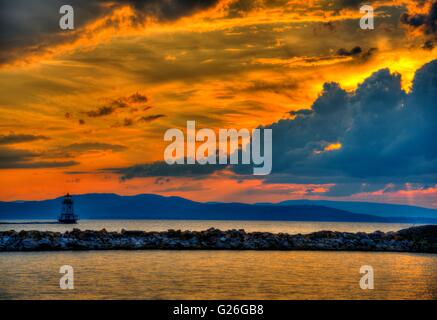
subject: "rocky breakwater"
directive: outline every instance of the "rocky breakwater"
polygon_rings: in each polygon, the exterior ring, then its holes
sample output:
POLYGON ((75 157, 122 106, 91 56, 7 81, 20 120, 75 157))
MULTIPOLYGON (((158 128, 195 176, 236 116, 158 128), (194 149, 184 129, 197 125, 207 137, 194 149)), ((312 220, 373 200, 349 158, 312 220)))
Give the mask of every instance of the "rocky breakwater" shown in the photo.
POLYGON ((194 250, 322 250, 349 251, 383 251, 437 253, 437 225, 428 225, 405 229, 395 232, 384 232, 378 231, 371 233, 360 232, 356 233, 325 231, 321 231, 308 234, 297 234, 293 235, 282 233, 252 232, 248 233, 243 230, 233 230, 223 231, 213 228, 203 231, 192 231, 170 230, 163 232, 127 231, 115 232, 109 232, 105 230, 97 231, 75 229, 69 232, 62 233, 45 231, 8 231, 0 232, 0 251, 42 251, 65 250, 145 250, 149 249, 194 250))

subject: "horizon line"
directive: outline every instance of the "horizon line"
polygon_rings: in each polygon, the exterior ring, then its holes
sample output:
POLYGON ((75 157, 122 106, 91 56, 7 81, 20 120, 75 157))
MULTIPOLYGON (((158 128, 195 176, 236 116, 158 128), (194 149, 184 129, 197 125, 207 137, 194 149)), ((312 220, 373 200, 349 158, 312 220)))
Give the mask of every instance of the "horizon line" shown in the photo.
MULTIPOLYGON (((96 195, 115 195, 121 197, 133 197, 146 195, 157 196, 165 198, 179 198, 190 201, 198 203, 224 203, 229 204, 233 203, 238 204, 247 204, 251 205, 262 204, 271 204, 275 205, 280 204, 287 201, 325 201, 329 202, 356 203, 379 204, 383 205, 404 206, 413 207, 431 210, 437 210, 437 208, 433 207, 429 207, 413 204, 396 203, 388 202, 379 202, 368 200, 357 200, 353 199, 349 200, 318 199, 301 198, 297 199, 289 199, 283 200, 276 202, 247 202, 225 201, 199 201, 193 200, 189 198, 184 197, 175 195, 165 195, 154 193, 140 193, 131 195, 127 195, 119 194, 115 192, 100 192, 80 193, 76 194, 69 192, 68 193, 73 196, 96 195)), ((66 193, 59 196, 53 198, 49 198, 38 200, 14 200, 10 201, 0 200, 0 202, 7 203, 32 202, 38 202, 54 200, 64 197, 66 193)))

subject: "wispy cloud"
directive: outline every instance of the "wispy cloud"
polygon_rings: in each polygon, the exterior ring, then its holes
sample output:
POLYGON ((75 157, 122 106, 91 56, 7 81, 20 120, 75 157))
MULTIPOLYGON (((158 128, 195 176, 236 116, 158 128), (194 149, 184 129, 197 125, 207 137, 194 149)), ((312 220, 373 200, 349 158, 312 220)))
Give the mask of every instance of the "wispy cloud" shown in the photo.
POLYGON ((78 162, 74 161, 46 161, 41 159, 42 155, 41 153, 24 150, 14 149, 9 148, 5 147, 0 147, 0 169, 25 169, 34 168, 32 169, 41 168, 50 168, 67 167, 79 164, 78 162))
POLYGON ((10 134, 8 135, 0 135, 0 145, 17 144, 17 143, 30 142, 40 140, 48 140, 51 138, 41 135, 21 134, 10 134))

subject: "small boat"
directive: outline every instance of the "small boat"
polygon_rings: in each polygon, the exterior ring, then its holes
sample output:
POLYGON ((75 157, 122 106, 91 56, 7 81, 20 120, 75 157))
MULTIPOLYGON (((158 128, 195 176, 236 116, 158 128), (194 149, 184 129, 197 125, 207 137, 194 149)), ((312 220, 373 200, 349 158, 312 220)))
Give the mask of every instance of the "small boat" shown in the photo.
POLYGON ((59 217, 58 216, 58 221, 59 223, 68 224, 76 224, 79 219, 78 215, 74 215, 74 209, 72 196, 68 193, 64 197, 64 199, 62 205, 62 211, 59 217))

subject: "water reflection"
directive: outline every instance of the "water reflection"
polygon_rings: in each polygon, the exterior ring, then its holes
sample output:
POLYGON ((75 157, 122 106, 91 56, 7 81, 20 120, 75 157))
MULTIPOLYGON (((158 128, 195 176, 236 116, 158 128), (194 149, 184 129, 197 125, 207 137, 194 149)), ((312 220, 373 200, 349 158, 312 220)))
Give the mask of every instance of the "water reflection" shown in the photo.
POLYGON ((424 254, 339 252, 318 252, 198 251, 93 251, 87 252, 7 253, 0 253, 0 299, 7 299, 435 299, 437 290, 437 256, 424 254), (59 267, 65 264, 73 265, 75 272, 75 289, 71 291, 63 291, 59 289, 59 267), (365 264, 373 266, 375 271, 375 290, 361 290, 359 286, 359 267, 365 264))

